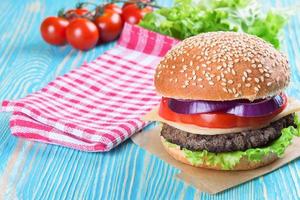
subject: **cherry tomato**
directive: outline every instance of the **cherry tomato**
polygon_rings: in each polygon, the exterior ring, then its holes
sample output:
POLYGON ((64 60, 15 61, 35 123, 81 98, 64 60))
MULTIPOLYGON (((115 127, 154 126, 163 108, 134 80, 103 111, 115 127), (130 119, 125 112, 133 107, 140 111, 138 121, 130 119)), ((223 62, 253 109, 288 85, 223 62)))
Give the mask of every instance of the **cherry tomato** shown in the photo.
POLYGON ((62 45, 66 44, 67 40, 66 39, 66 29, 69 24, 69 21, 63 18, 59 17, 47 17, 42 23, 40 28, 41 34, 44 40, 48 43, 54 45, 62 45))
POLYGON ((265 116, 257 117, 242 117, 230 114, 217 112, 206 113, 196 114, 179 114, 171 110, 168 106, 168 98, 162 98, 159 110, 159 115, 163 118, 170 121, 191 124, 203 127, 212 128, 222 128, 245 127, 256 127, 268 122, 271 120, 285 108, 287 104, 287 99, 285 95, 283 95, 284 103, 280 108, 269 115, 265 116))
POLYGON ((87 50, 95 46, 97 43, 99 39, 99 33, 96 25, 92 22, 84 18, 77 18, 72 21, 67 28, 66 33, 67 41, 75 48, 81 50, 87 50))
POLYGON ((88 12, 88 10, 84 8, 76 8, 78 9, 73 9, 69 10, 65 13, 65 17, 70 21, 75 20, 73 19, 79 18, 87 14, 88 12))
POLYGON ((97 17, 94 22, 98 28, 100 35, 100 41, 103 42, 107 42, 115 40, 118 37, 122 30, 123 25, 122 20, 119 14, 115 13, 114 11, 108 10, 104 12, 102 16, 97 17))
POLYGON ((123 21, 132 24, 138 24, 140 21, 147 13, 152 12, 152 8, 148 6, 148 7, 143 8, 139 8, 136 4, 130 4, 132 5, 128 5, 124 8, 121 16, 122 16, 123 21))
POLYGON ((128 6, 129 5, 135 4, 131 2, 125 2, 122 7, 122 10, 128 6))
POLYGON ((108 3, 110 4, 106 4, 104 7, 104 11, 110 10, 115 12, 121 15, 122 13, 122 9, 120 7, 113 3, 108 3))
MULTIPOLYGON (((137 2, 133 0, 129 1, 128 1, 123 4, 122 9, 123 9, 129 5, 135 4, 137 2)), ((151 2, 148 0, 141 0, 141 2, 146 3, 151 2)))
POLYGON ((88 9, 84 8, 75 8, 77 9, 72 9, 67 11, 66 14, 70 14, 74 13, 78 15, 79 16, 81 16, 87 13, 88 11, 88 9))

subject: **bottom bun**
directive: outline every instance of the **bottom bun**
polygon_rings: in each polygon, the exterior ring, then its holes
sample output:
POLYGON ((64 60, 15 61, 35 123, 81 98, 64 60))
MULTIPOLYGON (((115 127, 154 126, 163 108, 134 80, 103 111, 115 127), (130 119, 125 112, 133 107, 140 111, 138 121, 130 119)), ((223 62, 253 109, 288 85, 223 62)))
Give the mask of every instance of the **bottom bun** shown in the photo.
POLYGON ((269 154, 264 156, 261 160, 262 161, 252 161, 247 158, 248 157, 243 156, 237 164, 231 169, 224 169, 220 166, 216 165, 210 165, 206 162, 204 157, 204 162, 200 164, 194 164, 189 161, 186 157, 184 152, 180 148, 179 146, 173 147, 169 147, 171 146, 167 145, 166 141, 161 135, 161 140, 164 147, 169 154, 174 158, 179 161, 192 166, 210 169, 219 170, 246 170, 255 169, 269 164, 273 162, 279 158, 276 154, 272 153, 269 154))

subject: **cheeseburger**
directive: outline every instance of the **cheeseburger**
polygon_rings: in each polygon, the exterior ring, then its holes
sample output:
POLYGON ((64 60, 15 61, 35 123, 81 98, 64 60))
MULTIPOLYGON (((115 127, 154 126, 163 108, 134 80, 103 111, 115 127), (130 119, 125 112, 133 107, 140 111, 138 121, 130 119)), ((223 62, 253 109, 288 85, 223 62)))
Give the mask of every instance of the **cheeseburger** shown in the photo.
POLYGON ((184 40, 169 51, 161 61, 156 69, 154 81, 157 92, 162 96, 161 102, 158 108, 152 110, 144 119, 152 121, 160 121, 162 125, 161 133, 161 140, 167 152, 178 161, 194 166, 220 170, 245 170, 257 168, 268 164, 283 156, 285 149, 291 144, 293 137, 299 136, 298 119, 295 113, 300 107, 298 102, 290 98, 284 93, 284 89, 288 86, 290 78, 290 71, 286 57, 269 44, 257 37, 243 33, 227 32, 211 32, 198 35, 184 40))

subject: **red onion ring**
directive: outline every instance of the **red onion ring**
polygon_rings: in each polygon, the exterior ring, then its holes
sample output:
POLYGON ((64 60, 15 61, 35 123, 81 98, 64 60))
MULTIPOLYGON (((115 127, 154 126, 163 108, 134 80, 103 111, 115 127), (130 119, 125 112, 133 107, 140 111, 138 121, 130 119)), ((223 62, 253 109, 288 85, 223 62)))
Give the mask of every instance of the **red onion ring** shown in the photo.
POLYGON ((235 106, 227 110, 226 113, 231 114, 232 114, 243 117, 252 117, 263 116, 268 115, 272 113, 278 109, 283 105, 285 101, 284 97, 280 96, 281 95, 277 95, 269 99, 264 100, 259 102, 247 103, 239 103, 235 106))
POLYGON ((183 100, 169 99, 168 104, 169 108, 173 111, 180 114, 194 114, 214 112, 221 112, 235 115, 243 117, 254 117, 267 115, 275 111, 283 105, 286 99, 286 95, 276 95, 274 97, 262 100, 257 100, 253 102, 246 100, 220 101, 205 101, 199 100, 195 101, 189 100, 183 100))

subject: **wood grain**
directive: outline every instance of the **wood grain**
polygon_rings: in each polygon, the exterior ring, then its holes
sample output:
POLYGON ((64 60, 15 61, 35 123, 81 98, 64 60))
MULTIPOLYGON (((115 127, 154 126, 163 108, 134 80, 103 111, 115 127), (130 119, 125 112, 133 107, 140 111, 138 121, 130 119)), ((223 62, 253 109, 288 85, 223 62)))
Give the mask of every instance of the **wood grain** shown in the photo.
MULTIPOLYGON (((57 146, 25 141, 11 136, 8 126, 9 114, 0 112, 0 199, 11 199, 225 199, 300 199, 300 160, 295 161, 284 167, 272 173, 216 195, 210 195, 198 192, 193 188, 174 178, 178 170, 170 166, 161 160, 139 148, 129 140, 110 152, 106 153, 85 153, 57 146)), ((39 34, 39 25, 45 16, 54 15, 61 7, 70 8, 78 1, 73 0, 67 1, 31 0, 2 0, 0 6, 0 102, 4 99, 18 99, 41 88, 56 77, 63 74, 77 67, 85 61, 91 61, 108 49, 113 47, 114 43, 103 45, 87 52, 81 52, 74 50, 68 46, 62 47, 53 47, 44 43, 39 34)), ((300 90, 299 86, 300 78, 299 70, 300 66, 300 14, 292 16, 289 23, 285 29, 282 49, 288 55, 292 69, 292 83, 288 93, 300 98, 300 90)), ((288 6, 295 6, 300 1, 294 0, 269 0, 264 2, 266 7, 273 6, 281 8, 288 6)), ((160 0, 159 3, 164 6, 170 5, 172 1, 164 1, 160 0)))

